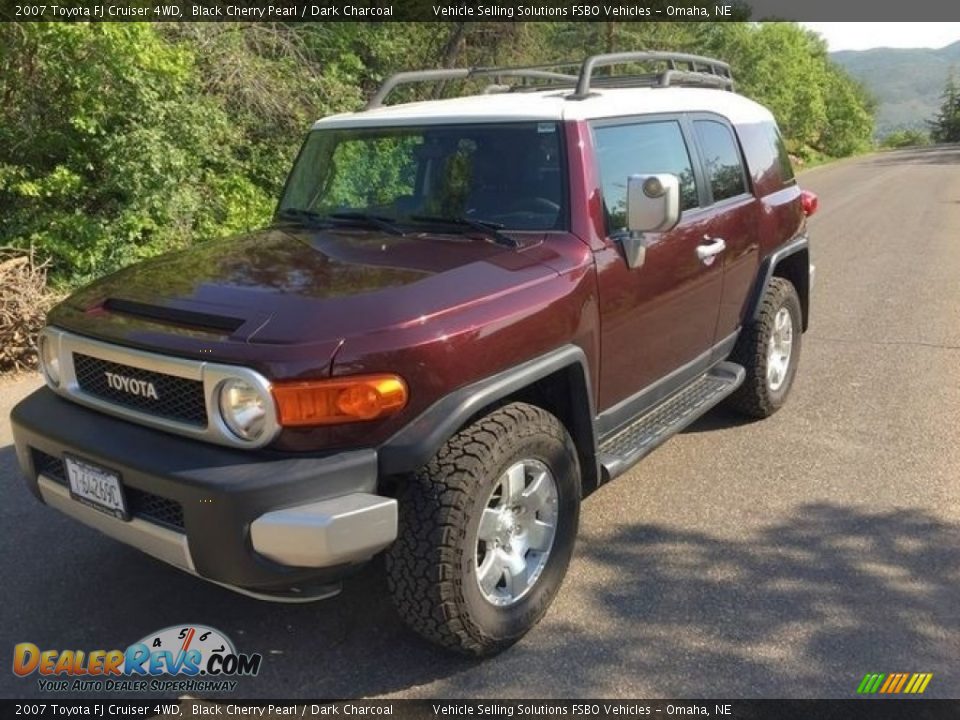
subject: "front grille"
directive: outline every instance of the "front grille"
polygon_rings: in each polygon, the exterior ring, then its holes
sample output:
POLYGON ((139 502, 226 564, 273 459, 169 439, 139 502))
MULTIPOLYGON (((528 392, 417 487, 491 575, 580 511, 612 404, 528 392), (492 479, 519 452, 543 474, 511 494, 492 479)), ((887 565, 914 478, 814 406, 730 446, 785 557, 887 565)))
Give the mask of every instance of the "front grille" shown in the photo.
POLYGON ((164 525, 180 531, 184 528, 183 510, 180 503, 142 490, 125 486, 124 490, 131 514, 157 524, 164 525))
POLYGON ((128 366, 74 352, 73 357, 75 374, 79 387, 86 393, 116 405, 198 427, 206 427, 207 421, 203 382, 128 366), (126 390, 111 387, 108 381, 107 372, 132 380, 151 384, 157 397, 140 395, 126 390))
MULTIPOLYGON (((184 528, 184 523, 182 506, 179 502, 124 485, 123 488, 130 514, 151 523, 164 526, 182 532, 184 528)), ((37 472, 65 487, 69 487, 65 466, 61 459, 32 448, 34 466, 37 472)))
POLYGON ((64 486, 68 486, 65 468, 63 463, 60 459, 35 449, 32 451, 33 455, 34 466, 38 474, 41 474, 51 479, 64 486))

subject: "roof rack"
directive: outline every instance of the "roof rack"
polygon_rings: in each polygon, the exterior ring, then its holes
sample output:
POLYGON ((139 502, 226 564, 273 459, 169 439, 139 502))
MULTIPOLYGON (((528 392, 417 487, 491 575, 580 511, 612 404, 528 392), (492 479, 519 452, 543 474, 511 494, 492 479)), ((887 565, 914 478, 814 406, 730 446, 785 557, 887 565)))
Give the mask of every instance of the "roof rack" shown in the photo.
POLYGON ((387 97, 399 86, 420 83, 479 78, 493 78, 494 82, 486 87, 483 92, 517 92, 567 88, 575 88, 575 92, 567 97, 571 100, 583 100, 592 96, 591 88, 696 86, 717 88, 732 91, 734 87, 730 65, 716 59, 680 53, 640 51, 592 55, 586 58, 582 63, 566 62, 524 67, 487 67, 436 69, 401 72, 388 77, 364 108, 368 110, 383 106, 387 97), (594 75, 596 69, 631 63, 649 63, 665 65, 667 69, 638 75, 594 75), (504 85, 500 79, 510 77, 524 79, 524 85, 504 85), (562 68, 572 68, 580 66, 578 75, 558 71, 562 68), (535 85, 527 81, 538 81, 535 85))
POLYGON ((439 69, 399 72, 387 78, 365 107, 366 111, 382 106, 387 96, 399 86, 418 83, 490 77, 494 78, 496 84, 500 84, 500 78, 509 77, 521 78, 527 80, 554 81, 553 85, 545 86, 570 85, 577 82, 577 75, 556 72, 557 68, 573 66, 577 63, 558 63, 548 65, 521 67, 484 67, 439 69))
POLYGON ((643 86, 668 87, 675 85, 687 85, 715 87, 732 91, 734 87, 732 74, 729 64, 718 60, 701 56, 679 53, 647 51, 593 55, 587 58, 582 64, 575 92, 569 99, 581 100, 591 96, 591 85, 607 87, 643 86), (653 63, 666 63, 666 71, 630 76, 609 75, 593 78, 596 68, 640 62, 653 63))

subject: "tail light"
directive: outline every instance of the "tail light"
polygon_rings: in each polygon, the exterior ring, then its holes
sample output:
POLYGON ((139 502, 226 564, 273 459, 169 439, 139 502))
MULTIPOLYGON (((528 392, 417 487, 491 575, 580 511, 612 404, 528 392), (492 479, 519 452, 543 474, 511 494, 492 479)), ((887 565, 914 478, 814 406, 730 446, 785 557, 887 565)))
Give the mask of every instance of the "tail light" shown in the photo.
POLYGON ((800 193, 802 211, 806 216, 810 216, 816 213, 818 209, 818 197, 815 193, 805 190, 800 193))
POLYGON ((394 414, 404 407, 408 400, 408 389, 403 379, 396 375, 383 374, 377 375, 356 376, 325 380, 274 384, 272 393, 276 402, 280 425, 285 426, 300 426, 323 425, 371 420, 394 414))

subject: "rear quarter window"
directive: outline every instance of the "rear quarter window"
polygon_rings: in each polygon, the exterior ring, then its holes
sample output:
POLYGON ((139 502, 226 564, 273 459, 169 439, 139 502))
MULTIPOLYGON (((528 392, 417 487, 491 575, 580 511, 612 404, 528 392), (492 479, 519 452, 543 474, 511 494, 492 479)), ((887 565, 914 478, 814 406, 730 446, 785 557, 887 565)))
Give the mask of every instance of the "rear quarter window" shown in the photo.
POLYGON ((762 197, 780 190, 795 183, 794 172, 787 149, 775 123, 770 121, 735 126, 735 130, 741 142, 741 146, 758 196, 762 197))
POLYGON ((768 137, 776 155, 782 181, 784 185, 790 184, 795 181, 795 176, 793 167, 783 138, 775 124, 768 124, 768 137))

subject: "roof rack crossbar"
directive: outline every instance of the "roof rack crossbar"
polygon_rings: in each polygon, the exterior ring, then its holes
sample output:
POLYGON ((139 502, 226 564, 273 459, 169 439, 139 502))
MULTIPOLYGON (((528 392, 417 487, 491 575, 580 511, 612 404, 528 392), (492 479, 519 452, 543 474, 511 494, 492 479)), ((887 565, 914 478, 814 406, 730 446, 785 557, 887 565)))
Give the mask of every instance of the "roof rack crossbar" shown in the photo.
POLYGON ((478 77, 515 77, 530 80, 541 80, 560 81, 566 84, 574 83, 577 79, 576 75, 557 72, 554 68, 571 67, 576 63, 558 63, 549 65, 529 67, 505 68, 485 67, 438 69, 401 72, 388 77, 364 108, 368 110, 382 106, 388 95, 401 85, 473 78, 478 77))
MULTIPOLYGON (((594 55, 587 58, 582 64, 575 93, 569 99, 583 99, 589 97, 594 71, 600 67, 639 62, 665 62, 668 69, 663 75, 662 87, 667 87, 674 78, 691 83, 707 84, 733 91, 733 79, 729 64, 715 59, 690 54, 646 51, 594 55), (680 70, 677 66, 677 62, 688 65, 689 70, 680 70)), ((597 78, 600 85, 604 84, 601 78, 597 78)))
MULTIPOLYGON (((704 87, 725 89, 729 88, 729 82, 725 79, 704 73, 675 70, 667 70, 657 73, 652 73, 625 75, 612 77, 595 77, 590 87, 597 89, 622 88, 661 88, 681 86, 688 87, 704 87)), ((524 92, 532 89, 523 87, 511 87, 510 92, 524 92)), ((571 94, 567 99, 582 99, 571 94)))
POLYGON ((667 87, 674 85, 710 87, 734 90, 733 78, 729 64, 719 60, 690 54, 654 51, 639 51, 592 55, 581 62, 563 62, 523 67, 482 67, 435 69, 399 72, 387 78, 367 104, 365 110, 382 107, 390 94, 400 86, 413 84, 477 78, 492 78, 493 82, 484 88, 483 93, 539 90, 575 87, 575 91, 567 97, 572 100, 582 100, 591 96, 591 87, 667 87), (663 64, 667 69, 639 75, 594 74, 598 68, 642 62, 663 64), (509 86, 503 83, 503 78, 519 78, 523 84, 509 86), (577 73, 561 72, 565 68, 579 68, 577 73), (528 81, 542 81, 534 85, 528 81))

